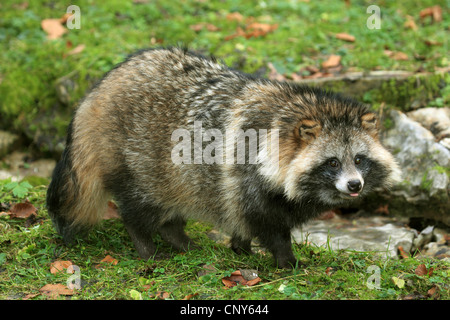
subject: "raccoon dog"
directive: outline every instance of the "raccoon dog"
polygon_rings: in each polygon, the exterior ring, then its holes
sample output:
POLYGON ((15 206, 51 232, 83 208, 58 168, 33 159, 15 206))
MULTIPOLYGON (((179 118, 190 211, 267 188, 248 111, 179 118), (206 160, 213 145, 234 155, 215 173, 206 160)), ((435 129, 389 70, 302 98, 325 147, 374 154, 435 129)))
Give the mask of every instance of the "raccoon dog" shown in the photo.
MULTIPOLYGON (((180 48, 146 50, 137 53, 108 73, 80 104, 68 129, 66 147, 54 171, 47 195, 47 207, 55 227, 66 243, 72 242, 75 236, 88 230, 102 218, 110 198, 116 201, 124 224, 140 256, 145 259, 154 255, 156 248, 151 237, 158 233, 176 249, 187 250, 194 245, 184 231, 187 218, 211 221, 231 234, 231 248, 238 253, 251 252, 251 239, 256 238, 272 253, 279 267, 291 267, 297 264, 291 248, 291 229, 317 216, 324 211, 353 202, 377 188, 388 187, 396 180, 399 170, 392 156, 378 141, 377 117, 365 106, 351 99, 317 89, 257 78, 232 70, 217 62, 180 48), (237 150, 228 132, 265 132, 266 141, 276 141, 277 152, 267 152, 269 143, 258 143, 252 162, 250 151, 244 153, 243 162, 236 161, 237 150), (183 139, 193 149, 179 148, 183 139), (203 135, 203 140, 197 140, 196 133, 203 135)), ((243 145, 250 149, 252 143, 248 134, 243 145)))

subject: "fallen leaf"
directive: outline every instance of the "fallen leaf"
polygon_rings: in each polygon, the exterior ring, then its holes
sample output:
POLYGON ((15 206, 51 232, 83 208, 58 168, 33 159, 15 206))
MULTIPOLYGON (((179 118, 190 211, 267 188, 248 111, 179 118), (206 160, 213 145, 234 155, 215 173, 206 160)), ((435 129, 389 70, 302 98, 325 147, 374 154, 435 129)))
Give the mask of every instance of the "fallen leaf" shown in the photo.
POLYGON ((23 300, 28 300, 35 297, 39 295, 40 294, 26 294, 28 295, 24 295, 26 296, 21 299, 23 300))
POLYGON ((41 293, 53 299, 57 298, 60 295, 67 295, 69 296, 74 294, 74 290, 68 289, 65 285, 61 284, 48 284, 38 290, 41 292, 41 293))
POLYGON ((197 32, 198 32, 206 28, 207 30, 212 32, 214 31, 218 31, 221 29, 212 24, 206 23, 200 23, 198 24, 190 25, 189 28, 194 31, 197 32))
POLYGON ((428 290, 427 293, 428 297, 432 297, 436 295, 438 292, 438 287, 436 285, 432 285, 434 286, 428 290))
POLYGON ((331 276, 333 269, 332 267, 328 267, 325 272, 327 275, 327 276, 331 276))
POLYGON ((66 54, 68 55, 72 55, 80 53, 85 49, 86 45, 85 44, 81 44, 77 46, 73 49, 66 54))
POLYGON ((442 44, 442 42, 440 42, 433 40, 426 39, 425 41, 424 39, 424 43, 428 46, 441 46, 442 44))
POLYGON ((404 296, 402 300, 415 300, 424 299, 425 297, 425 296, 416 291, 413 293, 409 294, 405 296, 404 296))
POLYGON ((402 278, 392 277, 392 279, 394 283, 397 287, 401 289, 402 288, 405 286, 405 280, 401 279, 402 278))
POLYGON ((167 299, 170 295, 170 293, 168 292, 158 291, 156 294, 156 298, 162 300, 163 300, 167 299))
POLYGON ((230 21, 235 21, 242 22, 244 18, 244 16, 238 12, 235 12, 227 14, 226 19, 230 21))
POLYGON ((245 37, 248 39, 252 37, 259 37, 264 36, 269 33, 274 31, 278 28, 278 24, 273 24, 259 23, 255 22, 248 25, 247 24, 245 37))
POLYGON ((240 284, 248 286, 252 286, 260 282, 261 280, 254 271, 238 270, 231 273, 230 277, 226 277, 222 278, 222 283, 228 288, 234 287, 238 284, 240 284), (243 276, 246 275, 247 279, 243 276), (253 275, 250 278, 249 275, 253 275))
POLYGON ((402 258, 406 259, 410 257, 409 256, 405 251, 402 246, 399 246, 398 249, 402 258))
POLYGON ((113 265, 117 265, 118 261, 118 260, 109 255, 108 255, 103 259, 100 261, 103 263, 109 263, 113 265))
POLYGON ((61 20, 62 19, 45 19, 41 21, 41 26, 43 30, 47 33, 47 38, 51 40, 60 38, 63 34, 67 32, 67 29, 62 25, 61 20))
POLYGON ((385 50, 384 53, 390 58, 396 60, 409 60, 409 58, 405 53, 398 51, 385 50))
POLYGON ((427 269, 425 265, 423 264, 421 264, 416 268, 415 273, 416 275, 423 276, 427 274, 427 269))
POLYGON ((37 208, 32 205, 32 204, 28 202, 23 202, 25 203, 18 203, 14 205, 10 208, 10 214, 11 218, 17 218, 24 219, 28 218, 32 215, 36 215, 37 208))
POLYGON ((431 15, 432 21, 437 22, 443 21, 442 20, 442 8, 438 5, 436 5, 422 10, 421 10, 419 14, 421 19, 423 19, 431 15))
POLYGON ((322 67, 326 69, 329 68, 331 68, 339 66, 341 60, 341 56, 337 55, 330 55, 327 60, 322 63, 322 67))
POLYGON ((269 79, 272 80, 281 81, 285 81, 286 79, 283 75, 278 72, 274 65, 270 62, 268 63, 268 67, 270 71, 270 72, 268 76, 269 79))
POLYGON ((190 294, 185 296, 182 300, 189 300, 198 295, 198 293, 193 293, 195 294, 190 294))
POLYGON ((72 262, 70 261, 53 261, 55 262, 51 263, 50 270, 51 274, 55 274, 59 272, 61 272, 65 269, 70 268, 68 267, 72 265, 72 262))
POLYGON ((349 42, 353 42, 355 41, 355 37, 352 35, 345 33, 339 33, 335 34, 336 35, 334 36, 338 39, 349 42))
POLYGON ((408 15, 406 16, 407 20, 404 24, 404 27, 410 29, 414 30, 414 31, 418 30, 418 28, 415 22, 413 17, 408 15))
POLYGON ((65 13, 61 18, 60 20, 61 24, 65 24, 69 18, 70 17, 74 14, 72 13, 65 13))

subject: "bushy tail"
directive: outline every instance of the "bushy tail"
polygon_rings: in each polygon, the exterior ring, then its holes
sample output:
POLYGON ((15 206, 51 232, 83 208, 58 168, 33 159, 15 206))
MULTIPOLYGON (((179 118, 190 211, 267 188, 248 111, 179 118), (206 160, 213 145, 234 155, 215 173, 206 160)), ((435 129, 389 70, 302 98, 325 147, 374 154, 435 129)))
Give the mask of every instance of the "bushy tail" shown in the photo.
POLYGON ((88 156, 82 154, 87 150, 76 150, 72 141, 72 122, 69 127, 66 147, 60 160, 55 167, 50 185, 47 192, 47 209, 55 228, 67 244, 72 243, 76 235, 85 233, 102 218, 107 208, 108 195, 104 189, 99 170, 99 164, 92 155, 88 156))

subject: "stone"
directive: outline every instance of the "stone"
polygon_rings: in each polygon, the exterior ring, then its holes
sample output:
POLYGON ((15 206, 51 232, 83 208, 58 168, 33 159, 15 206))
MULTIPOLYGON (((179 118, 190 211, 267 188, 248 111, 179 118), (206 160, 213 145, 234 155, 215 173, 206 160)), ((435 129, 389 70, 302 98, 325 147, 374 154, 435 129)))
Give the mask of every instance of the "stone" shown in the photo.
POLYGON ((293 240, 298 243, 303 243, 306 241, 324 247, 330 246, 332 250, 336 250, 349 249, 349 250, 378 252, 381 257, 388 258, 398 258, 398 248, 401 246, 405 252, 410 252, 415 236, 414 230, 404 227, 397 219, 379 216, 369 217, 357 217, 353 219, 345 219, 337 216, 332 219, 326 220, 314 220, 297 229, 292 232, 293 240))
MULTIPOLYGON (((411 119, 405 114, 396 110, 390 110, 389 117, 393 123, 392 127, 385 131, 382 136, 382 143, 391 150, 399 164, 402 171, 402 182, 392 188, 391 192, 376 192, 367 198, 361 208, 375 208, 382 204, 388 204, 390 213, 409 217, 430 219, 441 222, 450 227, 450 181, 449 177, 450 171, 450 150, 440 143, 436 142, 436 138, 433 133, 418 122, 411 119)), ((436 110, 419 111, 410 113, 415 119, 419 119, 427 126, 432 127, 434 122, 436 128, 437 119, 431 117, 436 110)), ((443 119, 442 123, 446 123, 445 117, 437 113, 439 118, 443 119)), ((442 132, 446 129, 444 125, 440 130, 436 129, 436 132, 442 132)))

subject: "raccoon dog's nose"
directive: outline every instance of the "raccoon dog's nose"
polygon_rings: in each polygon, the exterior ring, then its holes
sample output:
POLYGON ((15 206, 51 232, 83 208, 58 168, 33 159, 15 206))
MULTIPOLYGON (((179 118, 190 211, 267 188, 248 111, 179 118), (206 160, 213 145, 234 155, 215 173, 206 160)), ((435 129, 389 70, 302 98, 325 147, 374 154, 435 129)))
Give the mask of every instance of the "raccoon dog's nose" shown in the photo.
POLYGON ((359 180, 349 180, 347 184, 349 191, 354 192, 359 192, 361 190, 362 186, 361 181, 359 180))

